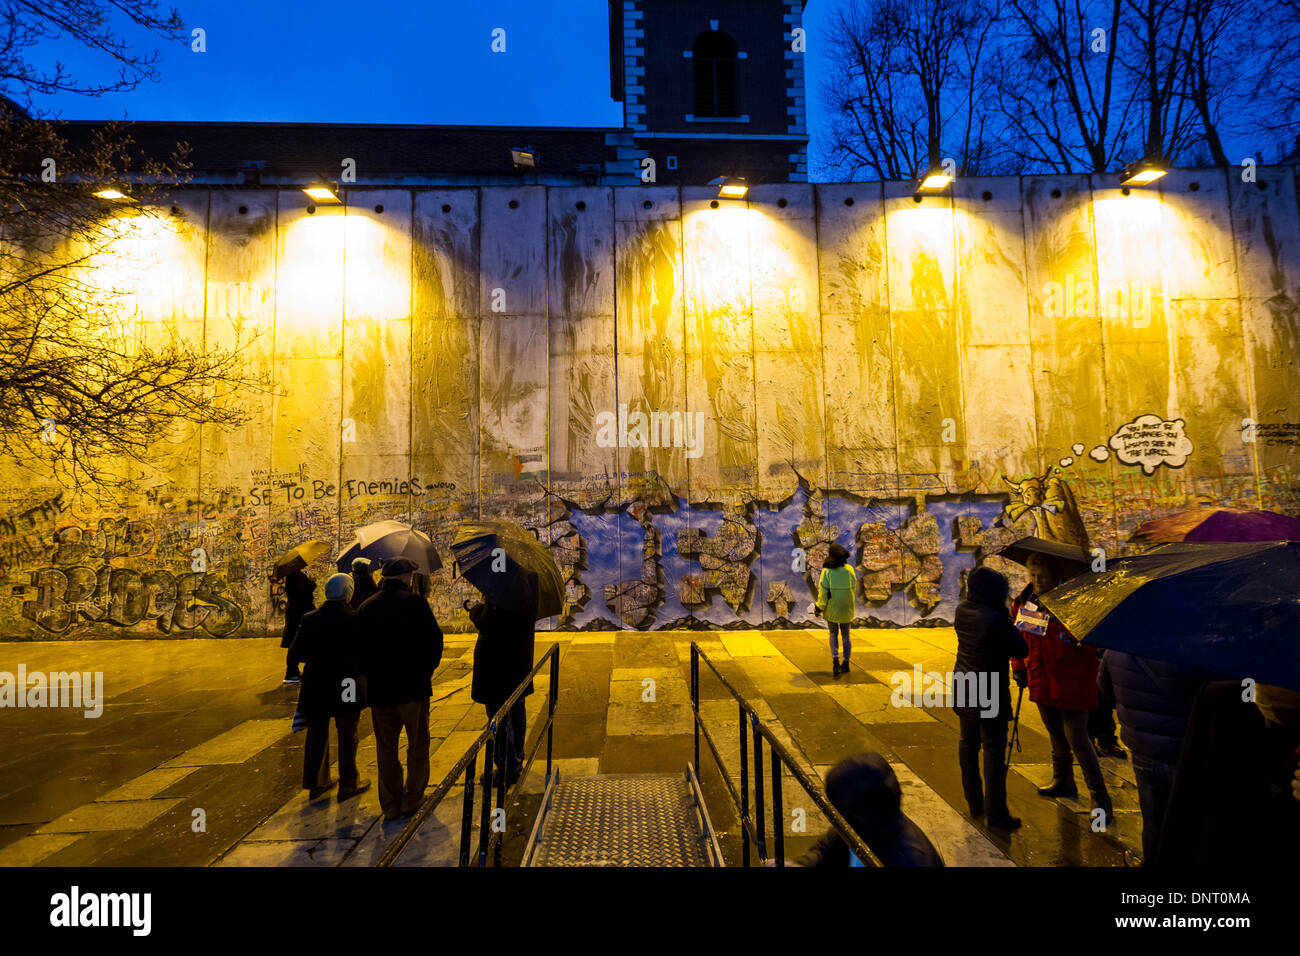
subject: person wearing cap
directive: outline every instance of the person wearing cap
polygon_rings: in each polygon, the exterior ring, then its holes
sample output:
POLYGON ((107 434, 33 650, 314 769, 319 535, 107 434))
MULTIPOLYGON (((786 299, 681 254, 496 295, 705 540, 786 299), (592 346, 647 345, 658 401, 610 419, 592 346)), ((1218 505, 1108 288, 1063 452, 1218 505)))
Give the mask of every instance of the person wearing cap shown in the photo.
MULTIPOLYGON (((885 867, 941 867, 945 865, 942 856, 925 834, 901 809, 901 786, 889 763, 878 753, 866 751, 841 761, 830 770, 825 781, 826 794, 830 802, 885 867)), ((862 866, 866 863, 857 857, 837 830, 832 827, 813 848, 796 861, 799 866, 826 868, 862 866)))
POLYGON ((351 574, 354 584, 354 589, 350 604, 353 609, 357 609, 367 600, 377 592, 378 588, 373 577, 373 570, 369 558, 359 557, 353 560, 351 567, 351 574))
POLYGON ((384 565, 379 591, 360 606, 359 613, 364 642, 362 670, 366 678, 377 752, 379 801, 386 821, 413 815, 421 803, 429 777, 430 740, 428 723, 433 674, 440 662, 443 650, 443 635, 428 601, 410 589, 410 579, 417 566, 406 558, 394 558, 384 565), (399 752, 400 735, 404 729, 407 741, 407 764, 404 781, 399 752))
POLYGON ((325 586, 325 601, 321 607, 305 614, 298 627, 291 653, 304 664, 298 707, 307 724, 303 771, 303 788, 309 790, 309 799, 316 799, 330 789, 329 724, 334 721, 338 745, 339 802, 345 801, 369 789, 371 781, 359 779, 356 760, 358 723, 365 704, 365 688, 360 669, 362 646, 359 615, 347 605, 353 593, 353 580, 348 574, 338 573, 328 579, 325 586))

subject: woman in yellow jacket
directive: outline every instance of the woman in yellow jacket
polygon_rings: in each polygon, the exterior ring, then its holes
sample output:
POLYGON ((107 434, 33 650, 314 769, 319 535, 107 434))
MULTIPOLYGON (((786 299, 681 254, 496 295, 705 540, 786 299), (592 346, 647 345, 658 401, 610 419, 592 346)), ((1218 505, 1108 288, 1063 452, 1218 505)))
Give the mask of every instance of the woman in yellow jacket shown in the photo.
POLYGON ((856 575, 852 566, 848 565, 849 552, 841 544, 833 543, 828 550, 828 557, 824 563, 819 582, 816 606, 817 613, 824 616, 829 628, 834 674, 848 673, 851 650, 850 635, 850 626, 855 617, 856 575), (843 647, 843 666, 840 662, 839 646, 841 638, 843 647))

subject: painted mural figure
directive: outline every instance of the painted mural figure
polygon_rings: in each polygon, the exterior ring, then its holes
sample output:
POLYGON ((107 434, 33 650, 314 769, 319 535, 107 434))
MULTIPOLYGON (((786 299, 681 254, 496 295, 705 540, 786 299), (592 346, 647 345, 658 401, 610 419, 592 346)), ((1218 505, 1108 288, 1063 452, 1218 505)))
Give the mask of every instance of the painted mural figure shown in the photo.
POLYGON ((1004 483, 1019 493, 1020 501, 1008 503, 1005 513, 1006 523, 1015 523, 1026 513, 1031 513, 1035 519, 1038 537, 1047 540, 1076 545, 1088 549, 1088 536, 1072 491, 1055 466, 1040 476, 1032 476, 1015 483, 1003 479, 1004 483))

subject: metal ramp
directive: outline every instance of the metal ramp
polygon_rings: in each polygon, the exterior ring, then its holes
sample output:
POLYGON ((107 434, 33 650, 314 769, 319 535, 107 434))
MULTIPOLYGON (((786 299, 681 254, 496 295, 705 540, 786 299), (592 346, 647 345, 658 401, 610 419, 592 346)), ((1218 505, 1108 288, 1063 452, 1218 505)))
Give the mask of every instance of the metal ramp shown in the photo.
POLYGON ((548 784, 523 863, 524 867, 600 866, 709 867, 723 865, 721 853, 692 767, 683 774, 634 774, 555 777, 548 784))

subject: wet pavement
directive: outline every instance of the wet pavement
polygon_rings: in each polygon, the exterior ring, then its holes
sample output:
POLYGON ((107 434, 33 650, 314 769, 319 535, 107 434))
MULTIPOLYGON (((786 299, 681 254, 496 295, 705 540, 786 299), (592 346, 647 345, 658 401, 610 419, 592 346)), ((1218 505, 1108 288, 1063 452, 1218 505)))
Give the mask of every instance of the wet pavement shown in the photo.
MULTIPOLYGON (((297 688, 280 685, 284 653, 275 639, 0 643, 0 672, 103 671, 105 699, 102 716, 87 719, 81 709, 0 709, 0 866, 369 865, 403 826, 381 823, 375 788, 340 805, 336 790, 311 802, 300 786, 303 735, 290 732, 297 688)), ((688 676, 690 643, 694 640, 747 698, 807 772, 822 776, 840 758, 869 747, 889 758, 904 788, 903 808, 927 833, 951 866, 1129 866, 1138 861, 1141 821, 1129 762, 1102 758, 1117 816, 1108 833, 1092 833, 1086 803, 1040 798, 1033 790, 1051 777, 1048 738, 1027 698, 1020 717, 1023 751, 1014 755, 1008 787, 1010 807, 1025 823, 1014 835, 990 830, 966 813, 956 758, 957 721, 950 709, 891 705, 891 676, 914 668, 945 673, 953 666, 956 638, 951 628, 856 630, 852 673, 833 676, 822 630, 613 632, 538 634, 538 655, 553 641, 562 648, 553 754, 561 774, 680 773, 694 756, 688 676)), ((469 700, 469 655, 474 635, 449 635, 431 706, 431 788, 453 767, 485 724, 483 708, 469 700)), ((398 861, 403 865, 455 863, 464 790, 458 783, 398 861)), ((734 783, 738 783, 739 723, 734 700, 702 664, 701 711, 734 783)), ((709 750, 702 743, 700 777, 727 862, 739 862, 738 819, 709 750)), ((517 860, 540 803, 546 745, 507 810, 506 864, 517 860)), ((818 837, 825 822, 788 775, 784 789, 786 857, 794 857, 818 837)), ((362 718, 358 759, 363 778, 377 779, 369 712, 362 718)), ((544 675, 528 702, 531 748, 548 684, 544 675)))

